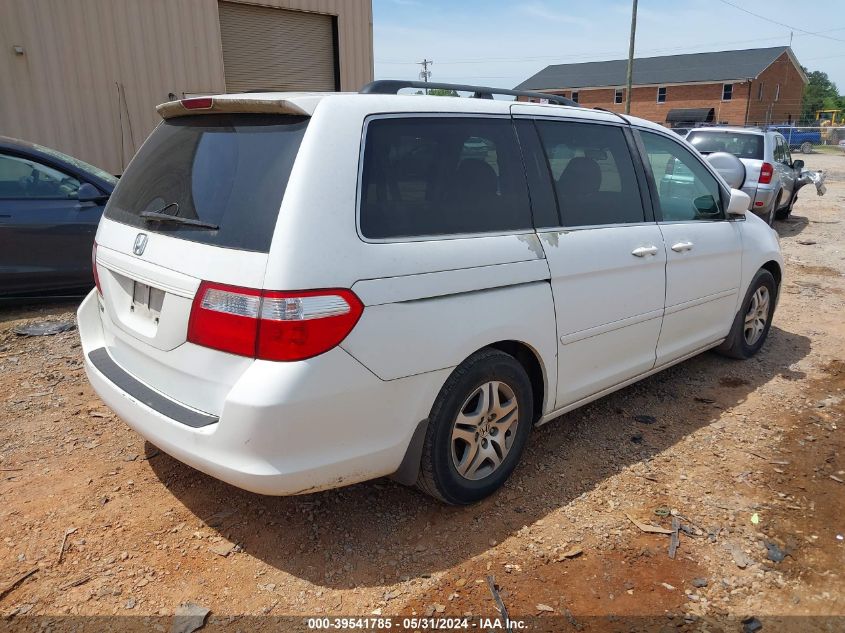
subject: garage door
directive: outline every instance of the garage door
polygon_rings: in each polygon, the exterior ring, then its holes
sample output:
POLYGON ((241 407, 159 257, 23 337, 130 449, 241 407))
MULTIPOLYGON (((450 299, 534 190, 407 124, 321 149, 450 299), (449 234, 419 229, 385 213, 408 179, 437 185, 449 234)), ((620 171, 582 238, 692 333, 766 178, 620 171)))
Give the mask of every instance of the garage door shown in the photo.
POLYGON ((271 8, 230 2, 218 2, 226 87, 228 92, 241 92, 261 90, 303 91, 338 91, 337 81, 335 20, 333 16, 271 8))

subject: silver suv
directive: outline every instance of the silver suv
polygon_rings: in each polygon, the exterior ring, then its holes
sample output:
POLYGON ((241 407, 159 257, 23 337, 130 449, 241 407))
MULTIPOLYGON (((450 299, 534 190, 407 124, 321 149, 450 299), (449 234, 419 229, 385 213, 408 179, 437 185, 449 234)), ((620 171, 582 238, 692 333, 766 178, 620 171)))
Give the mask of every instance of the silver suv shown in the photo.
POLYGON ((802 160, 792 160, 787 142, 780 133, 751 128, 714 127, 710 128, 698 128, 691 131, 686 138, 699 152, 705 155, 717 152, 726 152, 737 156, 745 166, 746 174, 741 190, 748 194, 752 200, 750 209, 771 225, 775 219, 786 219, 792 211, 801 184, 799 180, 804 164, 802 160))

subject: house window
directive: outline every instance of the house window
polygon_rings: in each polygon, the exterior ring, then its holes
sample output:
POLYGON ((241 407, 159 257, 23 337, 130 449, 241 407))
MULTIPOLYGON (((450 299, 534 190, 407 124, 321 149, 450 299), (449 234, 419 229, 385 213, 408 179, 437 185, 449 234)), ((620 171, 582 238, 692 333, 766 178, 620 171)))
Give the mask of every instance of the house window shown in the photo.
POLYGON ((579 103, 579 92, 577 91, 572 91, 571 96, 572 101, 576 102, 574 103, 579 103))
POLYGON ((774 100, 776 103, 779 99, 780 89, 780 84, 777 84, 775 93, 774 100))
POLYGON ((723 88, 722 99, 724 101, 732 100, 733 84, 727 83, 723 84, 723 88))
POLYGON ((758 101, 762 101, 763 100, 764 88, 764 82, 761 82, 758 86, 758 101))
POLYGON ((624 89, 620 88, 615 89, 614 103, 617 104, 622 104, 623 102, 624 89))
POLYGON ((657 90, 657 103, 665 103, 666 99, 666 88, 664 87, 658 87, 657 90))

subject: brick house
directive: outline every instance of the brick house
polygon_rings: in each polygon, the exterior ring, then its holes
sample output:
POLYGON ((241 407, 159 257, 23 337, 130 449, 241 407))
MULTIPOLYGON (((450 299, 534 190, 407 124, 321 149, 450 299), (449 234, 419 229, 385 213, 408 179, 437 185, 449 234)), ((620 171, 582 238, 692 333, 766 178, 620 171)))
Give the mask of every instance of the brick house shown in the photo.
MULTIPOLYGON (((763 125, 771 123, 797 122, 801 115, 804 87, 808 80, 790 47, 777 47, 643 58, 634 60, 630 114, 672 127, 688 127, 696 124, 713 123, 736 125, 763 125)), ((569 97, 586 107, 599 107, 618 112, 624 112, 627 60, 551 65, 518 85, 516 89, 542 91, 569 97)))

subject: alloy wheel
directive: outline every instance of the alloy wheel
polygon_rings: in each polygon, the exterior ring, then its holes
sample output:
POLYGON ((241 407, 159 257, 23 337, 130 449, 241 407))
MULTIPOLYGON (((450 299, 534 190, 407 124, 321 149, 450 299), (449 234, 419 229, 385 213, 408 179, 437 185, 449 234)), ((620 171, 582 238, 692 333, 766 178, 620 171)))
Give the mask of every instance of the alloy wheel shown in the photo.
POLYGON ((745 341, 749 346, 753 346, 760 338, 763 334, 769 317, 770 294, 769 289, 765 286, 759 286, 752 297, 748 312, 746 314, 744 322, 744 335, 745 341))
POLYGON ((519 420, 519 407, 514 390, 505 382, 497 381, 489 381, 480 386, 465 400, 453 424, 451 438, 451 452, 454 467, 463 478, 476 481, 487 477, 499 468, 509 453, 514 441, 519 420))

